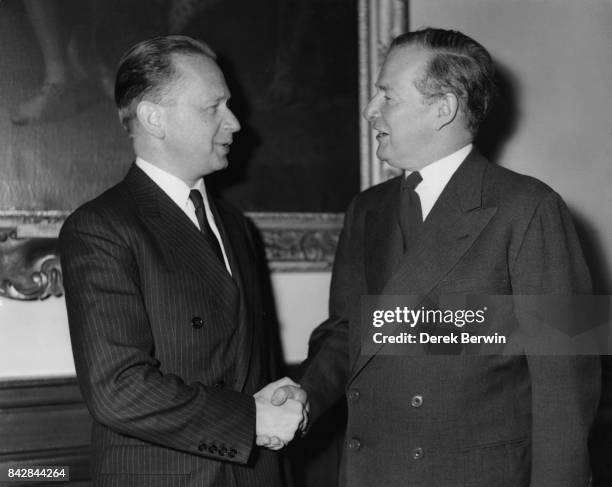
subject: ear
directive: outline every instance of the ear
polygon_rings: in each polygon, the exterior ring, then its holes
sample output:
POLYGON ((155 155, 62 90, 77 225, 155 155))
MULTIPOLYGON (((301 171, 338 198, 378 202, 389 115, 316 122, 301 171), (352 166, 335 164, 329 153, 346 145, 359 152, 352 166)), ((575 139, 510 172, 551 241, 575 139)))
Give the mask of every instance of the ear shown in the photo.
POLYGON ((447 93, 440 98, 436 103, 437 113, 436 122, 436 130, 439 131, 454 121, 457 116, 459 108, 459 101, 455 94, 451 93, 447 93))
POLYGON ((143 100, 138 103, 136 110, 136 114, 139 122, 143 129, 150 135, 161 140, 165 137, 165 130, 163 126, 160 106, 150 101, 143 100))

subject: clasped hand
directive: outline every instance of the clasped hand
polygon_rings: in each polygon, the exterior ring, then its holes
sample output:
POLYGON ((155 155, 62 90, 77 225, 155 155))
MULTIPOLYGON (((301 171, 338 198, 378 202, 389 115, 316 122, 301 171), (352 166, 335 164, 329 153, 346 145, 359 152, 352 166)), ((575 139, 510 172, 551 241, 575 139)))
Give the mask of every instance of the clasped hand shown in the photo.
POLYGON ((282 448, 293 439, 297 431, 304 433, 308 425, 308 417, 310 409, 306 392, 297 384, 290 379, 285 377, 266 386, 254 395, 256 408, 256 444, 274 450, 278 450, 282 448))

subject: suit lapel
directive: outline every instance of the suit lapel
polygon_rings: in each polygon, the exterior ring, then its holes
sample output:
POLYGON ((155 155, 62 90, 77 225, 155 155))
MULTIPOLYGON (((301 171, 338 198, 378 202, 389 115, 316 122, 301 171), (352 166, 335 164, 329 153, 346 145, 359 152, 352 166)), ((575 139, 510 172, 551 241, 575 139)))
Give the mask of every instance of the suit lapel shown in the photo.
POLYGON ((250 253, 246 243, 242 221, 233 214, 224 210, 222 206, 215 204, 214 199, 209 197, 211 208, 220 232, 232 271, 233 278, 237 284, 242 299, 239 300, 239 316, 237 332, 236 363, 235 373, 237 378, 235 387, 238 391, 243 389, 248 374, 252 348, 253 336, 252 323, 255 322, 252 315, 254 311, 251 299, 255 294, 253 274, 250 270, 255 264, 249 260, 250 253))
MULTIPOLYGON (((409 295, 416 296, 412 307, 418 307, 423 299, 456 264, 472 245, 497 211, 496 207, 482 208, 482 182, 488 162, 476 151, 472 151, 453 176, 441 194, 425 222, 421 235, 412 250, 401 259, 396 271, 386 283, 380 294, 385 295, 409 295)), ((372 355, 358 354, 352 370, 351 381, 367 363, 385 345, 379 345, 372 355)))
POLYGON ((238 294, 236 285, 224 266, 202 236, 199 230, 176 204, 141 170, 134 164, 125 179, 126 186, 131 194, 144 223, 151 229, 159 244, 163 255, 170 267, 175 268, 184 268, 207 283, 209 290, 216 295, 214 301, 218 302, 229 318, 233 320, 234 312, 237 305, 238 294))
POLYGON ((378 208, 369 210, 366 215, 365 226, 367 238, 365 242, 365 268, 368 294, 377 294, 381 292, 402 257, 403 245, 398 219, 399 203, 399 193, 401 189, 401 177, 397 177, 393 182, 390 189, 378 208))

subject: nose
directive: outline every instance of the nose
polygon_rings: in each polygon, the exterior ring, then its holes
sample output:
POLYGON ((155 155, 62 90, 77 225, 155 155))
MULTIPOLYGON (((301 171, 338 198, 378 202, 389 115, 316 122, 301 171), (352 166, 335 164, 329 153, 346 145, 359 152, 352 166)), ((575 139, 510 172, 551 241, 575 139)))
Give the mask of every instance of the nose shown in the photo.
POLYGON ((227 114, 225 122, 226 128, 231 132, 236 132, 240 130, 241 126, 238 120, 231 110, 228 107, 227 111, 227 114))
POLYGON ((372 122, 376 118, 378 117, 379 111, 378 95, 374 95, 369 101, 364 110, 363 115, 368 122, 372 122))

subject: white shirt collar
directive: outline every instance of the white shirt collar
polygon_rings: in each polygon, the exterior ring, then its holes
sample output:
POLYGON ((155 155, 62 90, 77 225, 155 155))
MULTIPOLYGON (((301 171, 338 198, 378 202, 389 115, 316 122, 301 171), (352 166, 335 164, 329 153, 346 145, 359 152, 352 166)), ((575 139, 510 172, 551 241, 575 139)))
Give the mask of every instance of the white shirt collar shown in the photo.
MULTIPOLYGON (((184 181, 172 174, 158 167, 139 157, 136 157, 136 165, 152 179, 180 208, 184 210, 189 199, 189 195, 191 188, 184 181)), ((193 188, 201 191, 206 207, 208 205, 206 189, 203 178, 200 178, 193 188)))
MULTIPOLYGON (((419 171, 423 180, 414 190, 419 194, 424 221, 437 200, 454 173, 472 150, 473 144, 470 143, 453 153, 426 166, 419 171)), ((406 178, 412 171, 405 171, 406 178)))
POLYGON ((135 164, 161 188, 170 198, 186 215, 198 229, 199 227, 193 204, 189 198, 190 190, 197 189, 202 193, 206 216, 208 222, 221 247, 226 268, 231 275, 232 273, 228 258, 219 229, 216 223, 208 199, 204 179, 200 178, 196 183, 193 188, 190 188, 184 181, 152 164, 137 156, 135 164))

